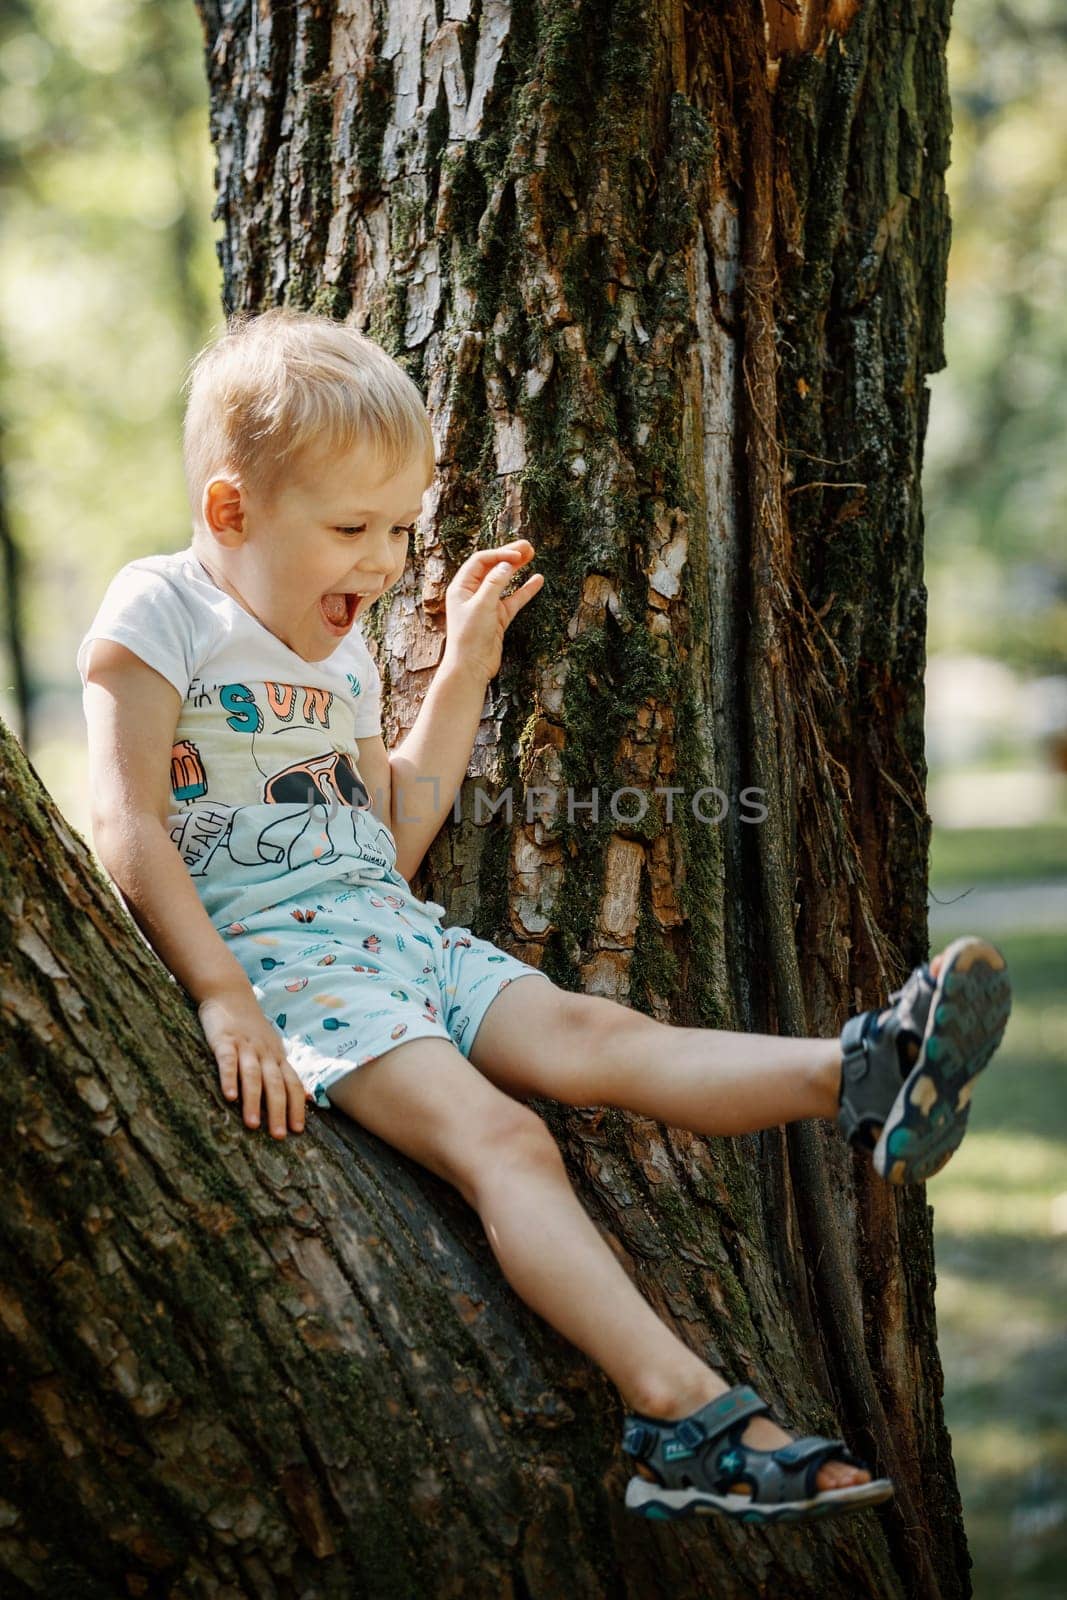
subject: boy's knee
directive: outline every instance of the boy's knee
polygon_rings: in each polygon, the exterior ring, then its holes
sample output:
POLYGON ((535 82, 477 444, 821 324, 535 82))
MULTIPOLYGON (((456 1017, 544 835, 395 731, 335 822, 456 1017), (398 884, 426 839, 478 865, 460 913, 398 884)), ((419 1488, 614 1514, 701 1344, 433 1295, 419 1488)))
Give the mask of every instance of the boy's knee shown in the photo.
POLYGON ((633 1010, 624 1003, 605 997, 581 993, 572 996, 572 1014, 575 1026, 583 1031, 591 1042, 595 1043, 614 1036, 620 1031, 638 1024, 644 1015, 633 1010))
POLYGON ((496 1106, 485 1116, 471 1141, 471 1159, 467 1178, 475 1189, 498 1176, 504 1177, 520 1168, 536 1165, 562 1166, 562 1157, 556 1140, 541 1116, 520 1102, 507 1099, 506 1105, 496 1106))
POLYGON ((621 1031, 632 1025, 635 1013, 622 1004, 609 998, 576 991, 557 989, 553 997, 550 1013, 538 1019, 539 1027, 530 1033, 530 1045, 533 1050, 577 1061, 589 1061, 598 1056, 606 1042, 614 1040, 621 1031))
POLYGON ((574 1067, 573 1089, 569 1091, 564 1078, 552 1094, 568 1103, 582 1105, 592 1103, 597 1094, 609 1094, 613 1071, 629 1035, 657 1025, 647 1015, 606 997, 573 992, 561 1012, 560 1023, 565 1032, 566 1043, 559 1055, 574 1067))

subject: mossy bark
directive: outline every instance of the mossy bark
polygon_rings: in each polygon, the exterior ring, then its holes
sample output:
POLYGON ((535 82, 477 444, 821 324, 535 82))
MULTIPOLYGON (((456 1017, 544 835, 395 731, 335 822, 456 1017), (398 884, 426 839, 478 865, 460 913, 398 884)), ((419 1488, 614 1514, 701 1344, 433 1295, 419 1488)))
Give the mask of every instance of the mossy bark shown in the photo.
MULTIPOLYGON (((227 305, 254 309, 282 299, 350 318, 400 358, 428 397, 440 463, 423 540, 375 640, 389 688, 389 734, 401 737, 441 653, 446 582, 470 549, 528 535, 547 584, 511 627, 455 821, 444 828, 416 885, 557 979, 681 1024, 831 1034, 927 954, 922 681, 925 627, 919 475, 928 373, 939 364, 947 224, 946 3, 684 6, 680 0, 445 0, 420 8, 330 4, 232 6, 203 0, 227 305), (476 786, 513 797, 513 813, 479 818, 476 786)), ((84 859, 19 776, 3 885, 13 980, 6 1091, 23 1126, 6 1329, 17 1371, 18 1519, 1 1549, 29 1594, 28 1549, 108 1593, 594 1596, 958 1596, 968 1593, 966 1548, 940 1396, 930 1218, 923 1193, 889 1191, 821 1125, 732 1141, 701 1138, 622 1113, 542 1105, 585 1203, 644 1293, 689 1345, 775 1400, 787 1425, 844 1435, 897 1482, 897 1498, 878 1513, 765 1536, 714 1522, 656 1527, 625 1515, 618 1401, 604 1378, 514 1298, 460 1199, 362 1130, 329 1117, 282 1150, 248 1138, 217 1100, 188 1008, 132 938, 84 859)))

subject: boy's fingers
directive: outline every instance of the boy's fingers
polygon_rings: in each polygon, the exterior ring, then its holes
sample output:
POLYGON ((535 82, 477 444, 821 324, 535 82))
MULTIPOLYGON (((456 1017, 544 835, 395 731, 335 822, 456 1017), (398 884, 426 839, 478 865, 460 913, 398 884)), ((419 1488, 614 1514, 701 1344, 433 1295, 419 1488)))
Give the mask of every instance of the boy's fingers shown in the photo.
POLYGON ((505 598, 504 603, 508 610, 508 619, 509 623, 517 613, 539 590, 545 580, 543 574, 538 573, 530 576, 524 584, 512 594, 505 598))
POLYGON ((303 1131, 305 1107, 309 1094, 287 1057, 283 1057, 281 1064, 282 1082, 285 1094, 290 1128, 295 1132, 303 1131))
POLYGON ((517 569, 514 564, 507 562, 495 564, 485 577, 481 593, 488 593, 499 599, 499 591, 504 589, 514 576, 517 569), (493 584, 497 585, 495 589, 488 587, 493 584))
POLYGON ((501 598, 501 592, 514 575, 516 567, 513 563, 496 561, 493 565, 480 571, 472 571, 466 574, 465 591, 472 604, 496 606, 501 598))
POLYGON ((239 1052, 239 1068, 242 1092, 243 1117, 248 1127, 258 1127, 260 1120, 260 1106, 262 1094, 262 1078, 258 1055, 251 1045, 241 1045, 239 1052))
POLYGON ((524 564, 536 554, 528 541, 520 540, 509 545, 473 552, 460 569, 467 577, 482 576, 493 566, 503 560, 512 572, 520 565, 524 564))
POLYGON ((541 591, 541 587, 544 582, 544 573, 533 573, 532 577, 526 580, 521 589, 515 590, 515 594, 504 597, 504 603, 507 609, 507 617, 506 628, 510 626, 527 602, 541 591))
POLYGON ((216 1052, 221 1087, 226 1099, 232 1100, 237 1097, 237 1054, 236 1047, 232 1045, 222 1045, 216 1052))
POLYGON ((285 1074, 285 1084, 288 1106, 289 1125, 295 1133, 303 1132, 305 1112, 305 1090, 303 1084, 291 1070, 285 1074))
POLYGON ((479 559, 488 563, 497 560, 505 559, 518 560, 527 560, 535 554, 534 548, 528 540, 520 538, 509 542, 501 546, 482 549, 474 552, 471 559, 479 559))
POLYGON ((287 1100, 286 1087, 282 1072, 277 1062, 273 1060, 267 1060, 264 1065, 263 1074, 264 1093, 267 1106, 268 1126, 273 1137, 284 1138, 287 1132, 287 1100))

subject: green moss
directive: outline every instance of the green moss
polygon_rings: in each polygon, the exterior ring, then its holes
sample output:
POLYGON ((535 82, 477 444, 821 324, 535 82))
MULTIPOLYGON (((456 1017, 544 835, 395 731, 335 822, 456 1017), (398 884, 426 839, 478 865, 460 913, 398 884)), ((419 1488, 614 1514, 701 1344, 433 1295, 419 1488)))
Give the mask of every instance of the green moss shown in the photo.
POLYGON ((510 846, 510 834, 505 824, 495 822, 487 826, 480 859, 478 905, 474 921, 476 931, 482 937, 492 938, 497 932, 508 926, 508 873, 510 846))
POLYGON ((368 336, 382 345, 406 370, 409 358, 403 343, 406 320, 407 294, 406 286, 394 278, 390 278, 385 288, 381 290, 375 300, 369 316, 367 332, 368 336))
POLYGON ((394 98, 393 63, 379 52, 375 57, 372 67, 363 80, 357 113, 356 160, 356 193, 358 198, 365 200, 379 193, 381 186, 380 163, 385 134, 394 98))
POLYGON ((615 0, 608 13, 609 32, 601 61, 602 77, 612 106, 618 117, 632 123, 634 106, 644 103, 657 62, 656 22, 655 13, 644 0, 615 0))
MULTIPOLYGON (((561 275, 568 306, 577 321, 582 323, 590 359, 598 361, 610 339, 616 323, 616 312, 607 295, 607 283, 610 273, 607 258, 607 242, 602 234, 589 234, 576 237, 561 260, 561 275)), ((604 420, 613 430, 614 418, 609 415, 604 420)))
MULTIPOLYGON (((675 91, 670 102, 669 139, 654 216, 654 228, 649 241, 650 253, 660 250, 667 256, 684 253, 698 218, 695 207, 695 191, 699 174, 711 160, 714 147, 714 132, 704 113, 684 96, 675 91)), ((658 292, 661 298, 667 286, 661 285, 658 292)))
POLYGON ((658 1221, 669 1224, 669 1231, 677 1238, 681 1238, 691 1243, 696 1243, 700 1236, 700 1230, 694 1219, 690 1200, 684 1195, 669 1180, 652 1186, 650 1192, 658 1221))
POLYGON ((475 325, 486 329, 492 326, 503 295, 505 279, 514 267, 518 248, 513 188, 506 186, 498 209, 491 219, 486 218, 490 194, 496 186, 510 149, 509 135, 501 129, 476 143, 466 145, 451 166, 451 197, 450 224, 453 237, 458 241, 457 275, 464 288, 476 297, 475 325))
MULTIPOLYGON (((563 718, 568 734, 568 743, 562 754, 562 769, 567 782, 595 783, 610 789, 626 781, 619 770, 617 750, 623 733, 631 726, 639 707, 647 701, 665 700, 671 691, 670 679, 659 656, 655 637, 640 623, 623 632, 609 611, 602 625, 588 627, 572 641, 568 655, 569 668, 563 694, 563 718)), ((605 794, 601 805, 606 808, 608 798, 605 794)))
MULTIPOLYGON (((677 846, 686 867, 679 894, 680 905, 689 923, 689 937, 693 951, 711 950, 723 942, 723 931, 715 921, 711 908, 719 903, 719 888, 723 867, 723 838, 721 828, 700 822, 694 815, 688 794, 673 812, 678 836, 677 846)), ((700 733, 701 712, 690 691, 681 696, 676 707, 675 733, 678 753, 678 769, 695 788, 712 779, 706 768, 706 754, 700 733)), ((687 1010, 694 1026, 718 1027, 727 1026, 724 997, 716 991, 706 963, 698 959, 690 964, 686 996, 687 1010)))
POLYGON ((318 314, 328 316, 336 320, 342 320, 351 308, 351 291, 345 282, 328 283, 319 279, 310 301, 308 309, 318 314))
POLYGON ((633 1008, 652 1014, 652 996, 668 997, 675 993, 680 966, 655 918, 647 898, 642 898, 630 972, 630 1003, 633 1008))
POLYGON ((740 1281, 729 1267, 719 1262, 717 1274, 717 1283, 727 1307, 725 1315, 712 1313, 720 1329, 723 1344, 728 1347, 746 1346, 753 1352, 761 1347, 762 1341, 753 1322, 751 1308, 746 1294, 740 1281))
POLYGON ((301 16, 299 24, 300 75, 303 82, 308 83, 330 71, 331 41, 332 30, 330 14, 327 8, 316 8, 301 16))
POLYGON ((307 87, 301 105, 303 127, 303 153, 302 168, 309 184, 311 195, 312 224, 315 234, 315 252, 319 257, 323 254, 332 211, 333 195, 333 99, 332 87, 307 87))
MULTIPOLYGON (((563 110, 569 109, 575 100, 588 95, 592 85, 585 81, 589 52, 587 45, 589 33, 597 28, 598 18, 570 0, 543 0, 536 8, 539 95, 544 102, 563 110)), ((594 103, 588 97, 585 104, 594 103)))
POLYGON ((446 171, 449 125, 449 111, 444 76, 442 73, 434 106, 426 121, 426 154, 425 158, 427 190, 422 219, 422 226, 425 237, 432 238, 436 231, 436 215, 440 184, 446 171))
POLYGON ((390 248, 393 261, 408 259, 415 251, 422 212, 422 205, 415 197, 413 192, 396 183, 392 189, 389 208, 390 230, 390 248))

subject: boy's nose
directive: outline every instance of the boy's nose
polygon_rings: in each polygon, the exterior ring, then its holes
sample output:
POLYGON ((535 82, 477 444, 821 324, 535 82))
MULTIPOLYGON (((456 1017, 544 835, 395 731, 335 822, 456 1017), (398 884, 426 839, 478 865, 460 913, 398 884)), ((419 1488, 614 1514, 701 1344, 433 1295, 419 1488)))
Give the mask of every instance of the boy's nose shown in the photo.
POLYGON ((376 566, 362 569, 353 576, 352 584, 362 592, 380 590, 390 578, 392 569, 376 566))
POLYGON ((354 580, 361 587, 380 585, 385 582, 395 568, 397 557, 397 541, 386 534, 368 542, 360 551, 362 561, 354 580))

